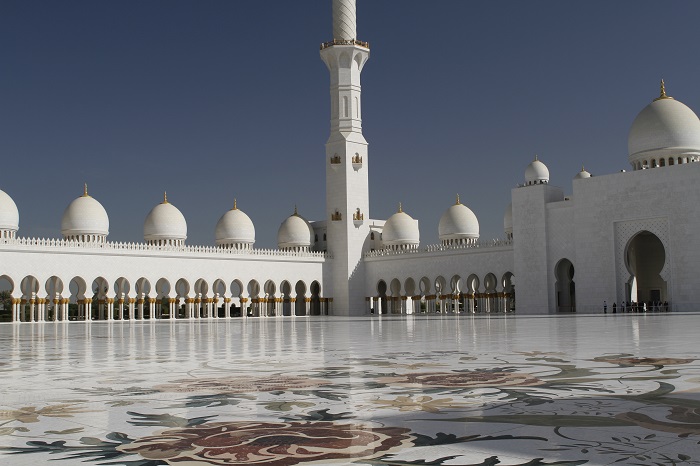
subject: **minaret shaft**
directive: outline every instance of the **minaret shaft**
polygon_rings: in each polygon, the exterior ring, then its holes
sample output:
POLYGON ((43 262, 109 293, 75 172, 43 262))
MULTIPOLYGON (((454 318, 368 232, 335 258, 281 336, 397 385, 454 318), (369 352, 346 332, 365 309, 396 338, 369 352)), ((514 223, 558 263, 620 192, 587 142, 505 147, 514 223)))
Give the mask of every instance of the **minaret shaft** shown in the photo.
POLYGON ((325 295, 333 297, 332 313, 338 315, 360 315, 365 313, 365 282, 362 258, 369 231, 368 157, 367 143, 362 134, 360 74, 369 56, 369 48, 355 39, 355 0, 333 0, 333 25, 334 41, 323 45, 320 54, 330 73, 330 97, 331 105, 330 134, 326 146, 326 216, 328 237, 327 245, 333 259, 329 259, 330 278, 325 295))

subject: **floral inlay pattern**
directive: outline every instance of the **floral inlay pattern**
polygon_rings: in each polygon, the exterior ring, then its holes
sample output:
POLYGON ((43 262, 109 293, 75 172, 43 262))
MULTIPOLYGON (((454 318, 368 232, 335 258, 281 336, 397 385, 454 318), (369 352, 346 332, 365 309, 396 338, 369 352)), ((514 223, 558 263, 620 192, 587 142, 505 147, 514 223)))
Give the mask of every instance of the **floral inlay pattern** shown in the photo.
POLYGON ((399 447, 405 446, 411 438, 408 434, 409 429, 401 428, 373 427, 360 424, 344 424, 328 422, 296 422, 278 423, 240 422, 210 423, 188 428, 166 430, 119 447, 120 451, 138 454, 149 460, 163 460, 170 464, 180 464, 200 461, 212 465, 241 465, 287 466, 312 461, 327 461, 336 459, 369 458, 383 455, 399 447))
POLYGON ((700 350, 694 342, 700 315, 621 316, 615 320, 598 317, 575 318, 461 317, 338 320, 316 319, 237 321, 202 323, 95 323, 66 326, 64 335, 48 323, 45 332, 36 331, 40 326, 0 326, 0 354, 6 354, 0 412, 0 464, 72 466, 76 464, 131 466, 277 466, 349 464, 368 466, 519 466, 624 464, 645 465, 700 465, 700 350), (640 335, 675 335, 650 342, 613 338, 628 331, 632 323, 640 335), (603 334, 593 345, 591 336, 603 334), (575 342, 577 332, 587 337, 575 342))

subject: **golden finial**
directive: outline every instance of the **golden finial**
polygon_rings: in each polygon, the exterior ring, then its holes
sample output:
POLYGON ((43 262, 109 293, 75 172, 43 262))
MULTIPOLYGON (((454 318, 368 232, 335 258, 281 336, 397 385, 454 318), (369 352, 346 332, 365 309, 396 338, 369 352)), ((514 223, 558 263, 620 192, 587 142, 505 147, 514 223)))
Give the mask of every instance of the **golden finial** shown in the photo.
POLYGON ((460 199, 460 197, 459 192, 456 197, 456 201, 455 205, 459 205, 461 204, 460 199))
POLYGON ((664 99, 673 99, 673 98, 667 95, 666 92, 665 87, 665 83, 663 79, 661 79, 660 86, 660 96, 657 98, 653 100, 656 101, 664 99))
POLYGON ((167 204, 169 203, 167 197, 167 191, 164 191, 164 193, 163 204, 167 204))
POLYGON ((88 191, 87 183, 84 183, 84 190, 83 197, 87 197, 89 196, 88 191))
POLYGON ((294 214, 292 215, 297 216, 298 216, 298 214, 297 205, 295 204, 294 210, 294 214))
POLYGON ((234 210, 238 210, 237 207, 237 202, 236 198, 234 198, 233 209, 234 210))
POLYGON ((402 208, 402 204, 403 203, 399 202, 398 209, 398 213, 402 213, 403 212, 402 208))
POLYGON ((585 168, 584 165, 582 165, 581 172, 585 172, 585 168))
POLYGON ((538 156, 539 155, 535 154, 534 159, 534 161, 538 161, 538 156))

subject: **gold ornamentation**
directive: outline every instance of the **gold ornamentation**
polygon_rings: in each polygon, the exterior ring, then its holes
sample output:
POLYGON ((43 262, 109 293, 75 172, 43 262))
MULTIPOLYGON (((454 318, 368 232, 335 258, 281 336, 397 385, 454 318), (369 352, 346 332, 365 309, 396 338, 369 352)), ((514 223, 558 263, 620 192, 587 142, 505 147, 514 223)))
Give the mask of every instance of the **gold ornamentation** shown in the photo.
POLYGON ((656 101, 665 99, 669 99, 673 100, 673 98, 667 95, 666 92, 665 87, 665 83, 663 79, 661 79, 660 86, 660 96, 653 100, 656 101))
POLYGON ((322 43, 319 50, 323 50, 330 47, 337 45, 355 45, 364 48, 369 49, 370 47, 368 42, 361 41, 354 39, 347 40, 345 39, 334 39, 331 41, 322 43))

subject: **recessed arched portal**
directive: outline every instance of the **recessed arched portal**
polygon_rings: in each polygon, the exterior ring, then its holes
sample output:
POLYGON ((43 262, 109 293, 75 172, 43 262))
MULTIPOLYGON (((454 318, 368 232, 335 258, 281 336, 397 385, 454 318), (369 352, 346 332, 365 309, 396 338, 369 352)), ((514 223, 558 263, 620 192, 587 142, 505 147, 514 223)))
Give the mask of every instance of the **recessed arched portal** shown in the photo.
POLYGON ((308 310, 306 300, 306 293, 307 289, 306 284, 300 280, 296 282, 295 288, 296 298, 295 309, 294 311, 296 316, 304 316, 308 315, 308 310))
POLYGON ((625 262, 631 277, 626 286, 626 301, 647 302, 662 302, 668 300, 668 284, 660 274, 666 262, 666 253, 662 242, 656 235, 648 231, 641 231, 628 242, 625 252, 625 262))
POLYGON ((384 280, 380 280, 377 285, 377 291, 378 295, 379 307, 375 312, 378 314, 387 314, 387 290, 388 288, 386 283, 384 280))
POLYGON ((321 302, 321 287, 319 281, 313 281, 310 285, 309 290, 311 294, 310 309, 310 315, 322 315, 321 302))
POLYGON ((555 267, 556 284, 555 286, 557 309, 558 312, 576 312, 575 296, 574 267, 572 262, 568 259, 564 258, 559 261, 555 267))
POLYGON ((507 312, 511 312, 515 311, 515 282, 513 273, 507 271, 502 278, 502 283, 504 298, 504 310, 507 312))
POLYGON ((5 321, 12 321, 16 316, 13 315, 13 298, 12 293, 14 289, 14 284, 11 278, 5 274, 0 277, 0 322, 5 321))

